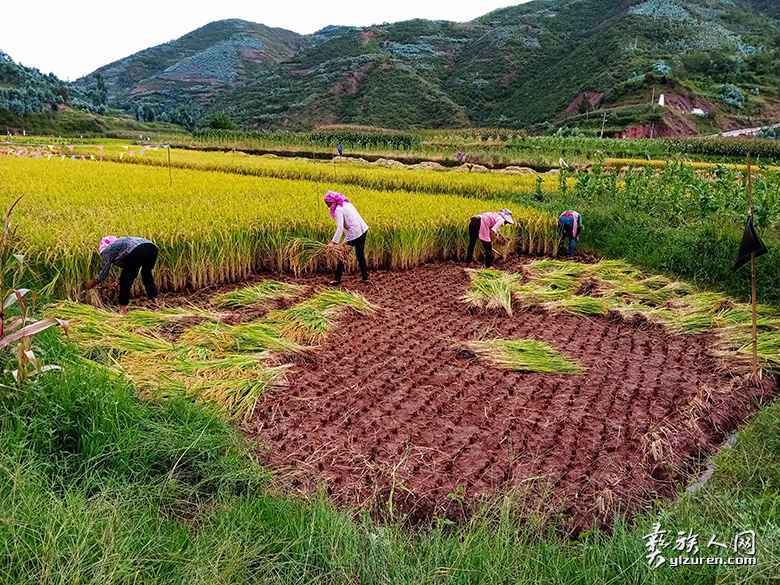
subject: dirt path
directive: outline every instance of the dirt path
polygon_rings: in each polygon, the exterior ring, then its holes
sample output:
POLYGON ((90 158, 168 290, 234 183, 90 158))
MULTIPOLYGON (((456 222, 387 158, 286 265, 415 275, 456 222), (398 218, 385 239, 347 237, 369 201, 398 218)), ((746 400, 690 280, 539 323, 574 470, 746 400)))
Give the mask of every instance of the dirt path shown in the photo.
MULTIPOLYGON (((461 264, 439 262, 412 271, 372 272, 372 284, 363 289, 354 274, 344 284, 385 309, 375 318, 353 317, 334 330, 312 363, 299 363, 291 370, 289 390, 265 398, 248 431, 271 446, 266 461, 297 488, 308 490, 323 482, 336 502, 347 506, 371 505, 386 512, 391 497, 394 512, 421 519, 435 514, 452 517, 463 515, 474 498, 519 486, 549 488, 549 503, 562 506, 572 528, 589 526, 594 519, 608 524, 615 507, 642 507, 660 495, 671 497, 686 468, 714 450, 750 414, 757 391, 744 387, 719 370, 707 351, 711 341, 705 336, 671 336, 658 327, 639 322, 628 323, 605 317, 554 316, 541 311, 515 313, 513 317, 471 309, 460 299, 470 282, 461 264), (588 368, 584 375, 535 374, 508 372, 490 367, 461 350, 462 342, 494 337, 543 340, 588 368)), ((321 276, 303 280, 314 285, 328 279, 321 276)))

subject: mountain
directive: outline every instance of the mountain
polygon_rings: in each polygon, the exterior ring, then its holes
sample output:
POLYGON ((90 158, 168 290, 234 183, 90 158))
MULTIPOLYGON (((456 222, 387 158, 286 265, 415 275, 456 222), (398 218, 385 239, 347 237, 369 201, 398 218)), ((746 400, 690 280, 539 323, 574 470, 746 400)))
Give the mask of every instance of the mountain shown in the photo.
POLYGON ((477 126, 598 131, 635 135, 694 134, 777 120, 780 115, 779 70, 776 57, 780 44, 780 3, 771 0, 534 0, 517 6, 499 9, 467 23, 418 20, 361 28, 332 26, 307 36, 240 20, 214 22, 167 44, 154 47, 103 67, 78 83, 87 90, 103 78, 111 103, 144 118, 176 120, 177 115, 190 125, 203 124, 215 113, 225 113, 245 128, 303 128, 326 124, 359 124, 400 128, 477 126), (667 98, 665 109, 652 105, 663 92, 667 98), (692 116, 694 108, 705 116, 692 116))
POLYGON ((147 49, 100 68, 77 82, 79 86, 91 87, 101 81, 106 85, 111 103, 127 110, 136 110, 140 117, 154 117, 155 108, 169 110, 177 108, 191 117, 201 109, 190 105, 205 102, 217 92, 234 84, 241 84, 252 75, 272 68, 295 54, 303 45, 305 38, 293 32, 237 19, 231 19, 211 23, 170 42, 147 49))

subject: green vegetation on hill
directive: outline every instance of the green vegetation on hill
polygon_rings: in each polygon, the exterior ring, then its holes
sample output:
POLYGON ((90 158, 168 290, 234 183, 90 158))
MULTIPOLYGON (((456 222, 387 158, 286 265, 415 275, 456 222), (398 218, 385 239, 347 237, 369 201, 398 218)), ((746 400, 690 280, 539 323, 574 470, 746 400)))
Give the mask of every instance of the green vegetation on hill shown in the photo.
POLYGON ((0 107, 19 117, 59 102, 81 110, 105 112, 109 105, 142 122, 169 122, 191 129, 206 127, 216 114, 227 116, 242 129, 305 129, 329 124, 367 124, 397 129, 463 127, 525 128, 534 133, 569 132, 628 137, 691 135, 773 123, 780 99, 777 55, 780 50, 780 15, 775 4, 766 0, 535 0, 495 11, 467 23, 418 19, 363 28, 331 26, 308 36, 236 19, 213 22, 173 41, 150 48, 110 64, 71 85, 28 72, 33 84, 8 78, 9 59, 0 59, 0 107), (667 95, 667 108, 652 106, 661 92, 667 95), (691 114, 694 107, 703 111, 706 117, 691 114))
POLYGON ((60 80, 52 74, 44 75, 39 70, 14 63, 10 56, 0 50, 0 120, 12 121, 20 119, 29 114, 49 114, 54 117, 62 105, 85 111, 103 114, 107 113, 107 92, 103 78, 97 77, 94 89, 85 90, 60 80))

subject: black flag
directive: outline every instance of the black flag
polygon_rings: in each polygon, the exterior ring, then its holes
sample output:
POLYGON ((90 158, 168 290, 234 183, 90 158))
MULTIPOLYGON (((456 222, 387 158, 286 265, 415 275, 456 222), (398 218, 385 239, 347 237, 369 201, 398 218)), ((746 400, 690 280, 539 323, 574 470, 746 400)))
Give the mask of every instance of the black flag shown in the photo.
POLYGON ((734 272, 742 266, 750 261, 752 253, 757 257, 766 253, 767 249, 756 233, 753 226, 753 217, 751 212, 748 217, 740 246, 737 260, 732 269, 734 272))

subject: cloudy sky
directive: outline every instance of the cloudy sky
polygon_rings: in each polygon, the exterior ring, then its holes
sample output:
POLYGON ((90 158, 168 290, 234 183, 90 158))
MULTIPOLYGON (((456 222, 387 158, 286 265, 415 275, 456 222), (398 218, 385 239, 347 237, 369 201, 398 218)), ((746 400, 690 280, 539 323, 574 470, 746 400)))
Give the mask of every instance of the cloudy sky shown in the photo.
POLYGON ((529 0, 485 0, 478 2, 435 0, 395 0, 387 2, 372 2, 368 0, 345 0, 313 1, 293 0, 271 1, 267 0, 165 1, 129 1, 117 0, 92 3, 72 3, 50 0, 31 2, 3 0, 1 9, 0 48, 18 63, 37 68, 44 73, 52 72, 60 78, 73 80, 111 62, 146 48, 172 40, 212 21, 231 18, 238 18, 308 34, 331 24, 361 26, 419 18, 464 22, 501 7, 516 5, 529 0))

